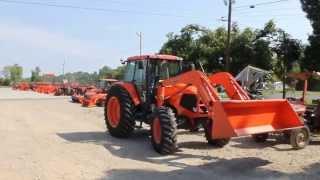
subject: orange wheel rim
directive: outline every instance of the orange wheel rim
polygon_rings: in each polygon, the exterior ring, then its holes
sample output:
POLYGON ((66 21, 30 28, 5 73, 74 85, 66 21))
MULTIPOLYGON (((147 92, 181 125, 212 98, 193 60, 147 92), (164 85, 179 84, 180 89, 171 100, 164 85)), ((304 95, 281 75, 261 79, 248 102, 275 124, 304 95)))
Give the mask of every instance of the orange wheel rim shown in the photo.
POLYGON ((152 130, 153 128, 153 140, 158 144, 162 143, 161 142, 162 137, 161 126, 159 118, 156 118, 153 123, 152 126, 153 126, 152 130))
POLYGON ((112 97, 109 99, 106 109, 107 107, 107 117, 110 125, 114 128, 116 128, 118 125, 120 121, 120 105, 119 101, 117 97, 112 97))

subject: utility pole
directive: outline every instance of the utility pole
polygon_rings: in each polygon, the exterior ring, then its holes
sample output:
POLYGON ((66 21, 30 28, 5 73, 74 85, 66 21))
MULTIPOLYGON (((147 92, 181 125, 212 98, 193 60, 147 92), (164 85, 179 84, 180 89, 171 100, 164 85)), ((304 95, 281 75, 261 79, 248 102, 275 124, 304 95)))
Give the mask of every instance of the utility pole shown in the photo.
POLYGON ((283 76, 282 74, 283 88, 283 95, 282 93, 283 99, 286 99, 286 93, 287 95, 286 88, 286 83, 287 69, 287 65, 288 59, 287 61, 288 53, 288 44, 287 37, 285 32, 283 32, 283 36, 284 50, 284 56, 282 60, 283 69, 282 70, 283 76))
POLYGON ((65 78, 65 67, 66 59, 64 59, 62 66, 62 79, 64 82, 65 78))
POLYGON ((62 73, 64 77, 65 71, 65 64, 66 60, 64 59, 62 66, 62 73))
POLYGON ((231 31, 232 15, 232 5, 234 2, 234 0, 228 0, 228 27, 226 47, 225 52, 225 56, 226 70, 229 71, 230 69, 230 52, 231 36, 231 31))
POLYGON ((142 39, 143 37, 142 32, 138 32, 140 33, 137 33, 137 35, 139 38, 139 46, 140 52, 140 56, 142 56, 142 39))

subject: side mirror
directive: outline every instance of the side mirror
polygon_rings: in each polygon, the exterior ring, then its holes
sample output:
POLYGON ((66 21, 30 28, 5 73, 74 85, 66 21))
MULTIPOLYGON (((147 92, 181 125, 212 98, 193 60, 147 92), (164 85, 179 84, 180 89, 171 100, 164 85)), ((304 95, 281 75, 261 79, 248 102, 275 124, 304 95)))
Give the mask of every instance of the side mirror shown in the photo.
POLYGON ((120 62, 123 66, 126 62, 126 61, 122 59, 120 59, 120 62))

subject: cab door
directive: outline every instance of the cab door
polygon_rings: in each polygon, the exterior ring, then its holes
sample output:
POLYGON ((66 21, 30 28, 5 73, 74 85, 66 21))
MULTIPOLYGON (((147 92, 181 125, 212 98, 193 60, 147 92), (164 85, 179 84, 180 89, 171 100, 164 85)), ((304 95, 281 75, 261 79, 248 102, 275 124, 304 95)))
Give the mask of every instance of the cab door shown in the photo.
POLYGON ((132 83, 135 87, 142 101, 145 102, 146 92, 146 71, 147 61, 132 61, 127 63, 126 72, 124 76, 124 81, 132 83))

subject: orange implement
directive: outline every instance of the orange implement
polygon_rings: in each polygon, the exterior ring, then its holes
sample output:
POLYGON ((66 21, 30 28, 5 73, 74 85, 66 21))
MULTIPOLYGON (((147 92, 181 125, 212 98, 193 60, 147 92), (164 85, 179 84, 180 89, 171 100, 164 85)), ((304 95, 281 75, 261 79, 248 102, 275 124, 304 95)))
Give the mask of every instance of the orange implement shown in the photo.
POLYGON ((103 93, 96 93, 92 92, 90 93, 86 93, 82 102, 82 106, 87 107, 103 106, 106 99, 107 94, 103 93))
POLYGON ((287 130, 295 128, 300 128, 304 126, 304 125, 300 120, 298 116, 287 100, 257 100, 243 101, 233 100, 231 101, 224 101, 219 104, 215 104, 218 113, 214 114, 212 132, 214 139, 226 138, 238 136, 245 136, 255 134, 267 133, 287 130), (223 111, 219 110, 222 104, 223 111))
POLYGON ((302 127, 305 125, 300 120, 297 114, 287 100, 249 100, 249 97, 246 92, 242 89, 240 87, 229 73, 220 73, 214 74, 208 77, 203 73, 198 71, 191 71, 161 82, 163 87, 158 92, 158 94, 160 105, 168 98, 172 98, 170 96, 166 97, 166 89, 170 89, 172 92, 172 86, 183 83, 186 86, 190 85, 196 88, 201 101, 204 103, 208 110, 208 118, 212 120, 212 139, 220 139, 227 138, 272 132, 284 131, 290 129, 297 129, 302 127), (222 85, 230 99, 225 101, 221 100, 213 85, 222 85))

